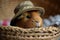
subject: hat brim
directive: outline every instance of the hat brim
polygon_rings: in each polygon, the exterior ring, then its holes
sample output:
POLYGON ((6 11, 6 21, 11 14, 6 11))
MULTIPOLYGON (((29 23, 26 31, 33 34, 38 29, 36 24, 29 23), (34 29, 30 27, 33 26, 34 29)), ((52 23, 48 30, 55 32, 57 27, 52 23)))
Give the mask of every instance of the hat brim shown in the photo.
POLYGON ((36 10, 40 11, 40 13, 42 16, 45 12, 44 8, 40 7, 32 7, 34 8, 30 8, 22 10, 23 11, 19 10, 18 12, 13 18, 11 21, 10 25, 12 26, 16 26, 15 21, 16 20, 18 20, 15 18, 18 18, 16 17, 22 14, 20 13, 23 13, 27 11, 36 10))

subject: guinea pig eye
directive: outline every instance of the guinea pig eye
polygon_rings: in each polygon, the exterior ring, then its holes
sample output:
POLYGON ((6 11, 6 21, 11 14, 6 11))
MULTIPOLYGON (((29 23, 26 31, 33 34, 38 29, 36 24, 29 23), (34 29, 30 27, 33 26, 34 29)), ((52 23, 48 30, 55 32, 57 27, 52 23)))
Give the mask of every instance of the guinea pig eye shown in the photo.
POLYGON ((31 18, 31 16, 27 15, 26 18, 31 18))

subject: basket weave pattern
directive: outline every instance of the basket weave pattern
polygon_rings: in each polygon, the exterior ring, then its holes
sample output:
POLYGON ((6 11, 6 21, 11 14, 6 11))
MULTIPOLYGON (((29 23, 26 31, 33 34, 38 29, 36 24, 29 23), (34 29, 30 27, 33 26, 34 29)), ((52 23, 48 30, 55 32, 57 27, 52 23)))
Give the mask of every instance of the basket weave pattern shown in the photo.
POLYGON ((44 27, 38 28, 33 28, 25 29, 17 27, 11 26, 4 27, 5 26, 1 27, 3 26, 0 26, 0 39, 3 40, 54 40, 52 39, 56 40, 54 38, 58 39, 56 38, 60 36, 60 29, 55 27, 50 27, 42 28, 44 27))

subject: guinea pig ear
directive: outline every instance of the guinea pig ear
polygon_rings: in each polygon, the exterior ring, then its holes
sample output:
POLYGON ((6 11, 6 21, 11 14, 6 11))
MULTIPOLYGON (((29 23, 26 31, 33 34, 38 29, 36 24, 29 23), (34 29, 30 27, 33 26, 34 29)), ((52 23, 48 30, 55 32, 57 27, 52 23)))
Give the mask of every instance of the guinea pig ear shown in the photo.
POLYGON ((13 19, 15 20, 11 20, 10 25, 12 26, 16 26, 16 20, 18 19, 13 19))

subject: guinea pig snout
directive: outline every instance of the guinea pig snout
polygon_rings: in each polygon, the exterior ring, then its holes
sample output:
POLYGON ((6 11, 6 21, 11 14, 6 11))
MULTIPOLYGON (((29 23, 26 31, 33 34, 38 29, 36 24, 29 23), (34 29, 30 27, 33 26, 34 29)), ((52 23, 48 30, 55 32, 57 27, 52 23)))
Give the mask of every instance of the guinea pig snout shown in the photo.
POLYGON ((38 21, 34 21, 36 27, 40 27, 40 22, 38 21))
POLYGON ((40 23, 38 22, 36 22, 36 27, 39 27, 40 25, 40 23))

